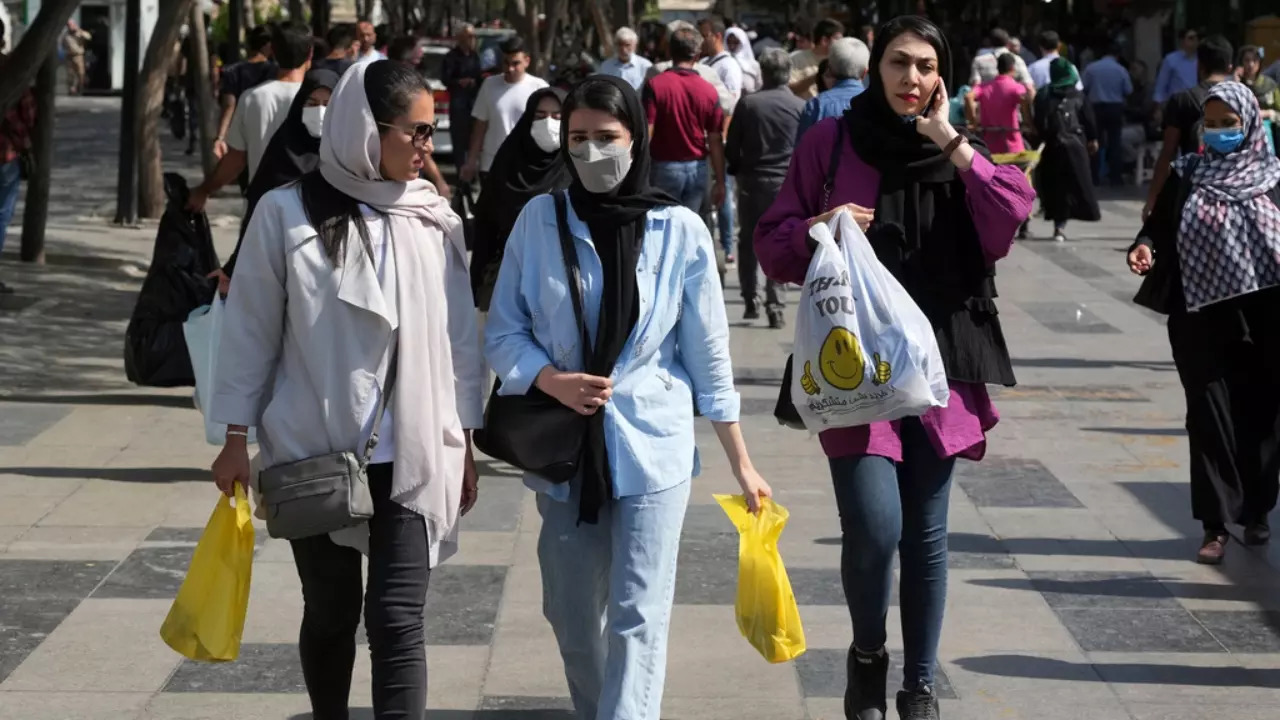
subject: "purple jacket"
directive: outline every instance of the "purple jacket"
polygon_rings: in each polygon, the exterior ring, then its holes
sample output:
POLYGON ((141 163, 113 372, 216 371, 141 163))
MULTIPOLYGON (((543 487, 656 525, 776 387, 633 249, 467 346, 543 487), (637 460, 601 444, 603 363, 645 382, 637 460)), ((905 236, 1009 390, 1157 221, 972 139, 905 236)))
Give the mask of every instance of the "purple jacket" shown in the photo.
MULTIPOLYGON (((756 255, 766 275, 775 281, 803 284, 812 253, 807 244, 808 219, 846 202, 874 208, 878 195, 879 172, 861 160, 846 139, 827 208, 821 207, 825 178, 839 118, 822 121, 806 133, 795 151, 781 192, 759 221, 754 238, 756 255)), ((1035 194, 1022 171, 1012 166, 997 166, 977 154, 969 171, 959 173, 966 190, 966 199, 988 263, 993 264, 1010 252, 1017 229, 1031 212, 1035 194)), ((930 409, 920 420, 940 457, 959 456, 978 461, 985 453, 986 434, 1000 419, 983 384, 950 382, 951 399, 947 407, 930 409)), ((877 455, 901 462, 902 454, 898 421, 824 431, 819 438, 827 456, 877 455)))

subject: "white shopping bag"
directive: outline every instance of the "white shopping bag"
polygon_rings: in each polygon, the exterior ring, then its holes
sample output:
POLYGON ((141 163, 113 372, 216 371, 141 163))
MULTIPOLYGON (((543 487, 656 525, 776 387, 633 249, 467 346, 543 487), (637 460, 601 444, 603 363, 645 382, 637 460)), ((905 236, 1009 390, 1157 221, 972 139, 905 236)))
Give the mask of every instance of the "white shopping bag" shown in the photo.
MULTIPOLYGON (((208 411, 212 397, 220 333, 223 325, 223 315, 225 311, 225 300, 215 297, 213 303, 194 310, 184 323, 183 329, 195 379, 195 403, 205 417, 206 440, 210 445, 220 446, 224 445, 226 426, 212 422, 209 418, 208 411)), ((256 432, 250 427, 248 441, 256 444, 256 432)))
POLYGON ((814 224, 809 234, 818 244, 806 276, 796 322, 791 393, 794 404, 809 431, 849 427, 919 415, 936 406, 945 406, 950 398, 945 372, 931 323, 902 286, 879 261, 865 236, 847 211, 838 213, 828 224, 814 224))

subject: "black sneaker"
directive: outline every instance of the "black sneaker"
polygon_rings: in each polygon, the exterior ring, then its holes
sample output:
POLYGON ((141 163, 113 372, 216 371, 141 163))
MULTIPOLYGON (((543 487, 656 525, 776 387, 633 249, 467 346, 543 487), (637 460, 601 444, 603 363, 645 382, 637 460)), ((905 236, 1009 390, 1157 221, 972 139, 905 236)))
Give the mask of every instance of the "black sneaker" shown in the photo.
POLYGON ((769 326, 772 329, 783 329, 786 325, 784 314, 781 310, 767 310, 769 326))
POLYGON ((753 298, 745 300, 745 308, 743 318, 745 320, 754 320, 759 319, 760 315, 758 301, 753 298))
POLYGON ((903 690, 897 693, 896 705, 900 720, 940 720, 940 713, 938 700, 931 687, 923 685, 913 691, 903 690))
POLYGON ((851 646, 847 658, 847 686, 844 701, 845 717, 849 720, 884 720, 887 709, 886 686, 889 661, 887 650, 882 647, 878 652, 864 653, 851 646))

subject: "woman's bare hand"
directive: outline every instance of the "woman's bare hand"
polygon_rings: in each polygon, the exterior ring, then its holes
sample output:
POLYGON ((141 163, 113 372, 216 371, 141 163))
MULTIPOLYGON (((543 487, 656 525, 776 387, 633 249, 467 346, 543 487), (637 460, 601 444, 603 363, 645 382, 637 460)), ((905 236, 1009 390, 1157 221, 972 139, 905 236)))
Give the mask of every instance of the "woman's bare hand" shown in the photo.
POLYGON ((848 211, 852 216, 856 224, 865 232, 874 219, 875 210, 852 203, 847 203, 836 207, 818 216, 808 219, 809 228, 817 224, 830 222, 840 211, 848 211))
POLYGON ((239 482, 247 491, 249 487, 250 471, 250 462, 246 438, 239 436, 228 436, 222 449, 212 465, 212 472, 214 481, 219 490, 229 497, 234 497, 234 485, 239 482))
POLYGON ((583 415, 592 415, 605 405, 612 394, 612 379, 575 372, 562 372, 548 365, 539 374, 534 383, 538 388, 571 409, 583 415))
POLYGON ((1139 244, 1131 250, 1128 256, 1128 264, 1132 273, 1139 275, 1145 275, 1150 271, 1154 263, 1153 253, 1150 247, 1144 244, 1139 244))

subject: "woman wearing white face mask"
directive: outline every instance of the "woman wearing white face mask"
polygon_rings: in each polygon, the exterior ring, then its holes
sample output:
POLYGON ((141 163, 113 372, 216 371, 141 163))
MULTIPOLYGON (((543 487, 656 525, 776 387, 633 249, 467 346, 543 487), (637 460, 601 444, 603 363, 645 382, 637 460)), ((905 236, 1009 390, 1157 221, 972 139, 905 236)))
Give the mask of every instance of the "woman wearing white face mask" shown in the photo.
POLYGON ((649 184, 650 156, 645 115, 638 95, 624 79, 595 75, 573 88, 565 103, 562 139, 573 179, 567 191, 530 200, 512 230, 490 306, 485 356, 501 381, 500 395, 524 395, 537 390, 587 418, 576 477, 559 485, 530 472, 524 482, 535 491, 542 524, 538 550, 544 593, 544 611, 557 637, 577 718, 659 719, 679 542, 692 479, 699 472, 692 408, 711 420, 738 482, 753 510, 772 492, 752 466, 737 422, 740 402, 733 382, 727 321, 712 241, 703 220, 649 184), (570 292, 580 293, 583 319, 592 346, 584 350, 570 292), (570 282, 566 262, 576 261, 578 283, 570 282), (575 255, 565 258, 561 243, 571 243, 575 255))
POLYGON ((220 277, 220 292, 226 294, 251 216, 258 203, 267 192, 296 181, 318 166, 321 131, 325 109, 340 78, 338 74, 330 70, 319 69, 308 72, 288 112, 286 119, 273 136, 265 151, 246 194, 247 203, 236 248, 225 264, 220 277))
POLYGON ((561 107, 565 96, 563 89, 545 88, 534 92, 527 101, 525 112, 499 149, 484 184, 475 211, 475 229, 471 262, 472 287, 478 310, 486 312, 508 237, 525 205, 535 196, 568 188, 570 178, 560 146, 561 107))

